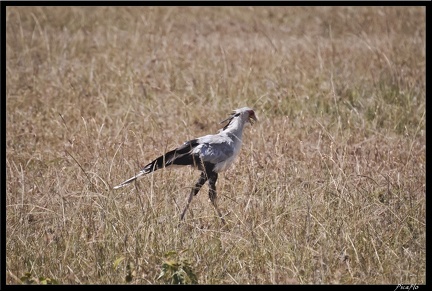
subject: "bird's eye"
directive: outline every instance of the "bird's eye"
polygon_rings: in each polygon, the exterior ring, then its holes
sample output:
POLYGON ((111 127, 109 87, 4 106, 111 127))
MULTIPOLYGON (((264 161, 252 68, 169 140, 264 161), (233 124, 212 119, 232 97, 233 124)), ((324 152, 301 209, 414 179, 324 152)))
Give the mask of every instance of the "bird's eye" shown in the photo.
POLYGON ((240 113, 236 113, 235 115, 234 113, 234 117, 236 117, 240 116, 240 113))

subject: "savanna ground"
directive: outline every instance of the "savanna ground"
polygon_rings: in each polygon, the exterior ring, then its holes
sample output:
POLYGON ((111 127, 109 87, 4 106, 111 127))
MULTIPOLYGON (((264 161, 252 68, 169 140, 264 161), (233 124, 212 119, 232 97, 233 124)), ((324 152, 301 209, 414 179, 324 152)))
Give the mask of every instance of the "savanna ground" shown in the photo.
POLYGON ((183 283, 214 284, 425 284, 425 7, 25 7, 6 7, 6 14, 6 283, 111 284, 160 284, 183 283), (245 128, 243 148, 234 166, 218 177, 219 206, 228 222, 225 228, 209 202, 206 184, 194 199, 183 223, 179 223, 179 215, 200 172, 188 168, 160 170, 125 188, 112 190, 113 186, 135 174, 142 165, 189 139, 218 131, 231 110, 243 106, 254 107, 260 122, 245 128))

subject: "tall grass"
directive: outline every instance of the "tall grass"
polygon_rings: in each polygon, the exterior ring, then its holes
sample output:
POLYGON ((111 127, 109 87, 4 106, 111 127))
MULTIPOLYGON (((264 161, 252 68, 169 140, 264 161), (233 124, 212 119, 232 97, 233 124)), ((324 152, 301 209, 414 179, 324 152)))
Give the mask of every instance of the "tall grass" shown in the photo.
POLYGON ((185 283, 212 284, 425 284, 425 9, 420 7, 7 7, 6 12, 6 121, 6 283, 113 284, 162 284, 185 283), (193 201, 184 222, 179 223, 179 214, 199 173, 189 168, 157 171, 129 187, 114 191, 111 187, 137 172, 142 165, 189 139, 217 131, 231 110, 243 106, 253 107, 261 121, 245 129, 243 149, 235 165, 219 177, 217 188, 220 207, 228 224, 224 228, 208 199, 206 185, 193 201))

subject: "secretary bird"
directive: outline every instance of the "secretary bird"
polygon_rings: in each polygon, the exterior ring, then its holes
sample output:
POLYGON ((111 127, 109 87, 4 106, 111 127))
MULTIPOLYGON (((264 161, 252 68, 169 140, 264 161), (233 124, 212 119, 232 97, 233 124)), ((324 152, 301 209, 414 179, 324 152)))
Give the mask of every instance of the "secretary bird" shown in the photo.
POLYGON ((204 184, 209 180, 209 197, 212 203, 223 223, 226 223, 217 206, 217 201, 216 183, 219 173, 226 170, 232 164, 239 153, 242 143, 242 135, 244 126, 248 123, 252 124, 258 120, 253 109, 246 107, 234 110, 231 116, 220 123, 228 122, 217 134, 211 135, 207 135, 187 141, 177 148, 162 155, 143 167, 138 174, 114 187, 114 189, 121 188, 143 176, 164 167, 177 166, 190 166, 201 171, 201 175, 195 185, 192 189, 186 206, 181 216, 182 221, 193 198, 204 184))

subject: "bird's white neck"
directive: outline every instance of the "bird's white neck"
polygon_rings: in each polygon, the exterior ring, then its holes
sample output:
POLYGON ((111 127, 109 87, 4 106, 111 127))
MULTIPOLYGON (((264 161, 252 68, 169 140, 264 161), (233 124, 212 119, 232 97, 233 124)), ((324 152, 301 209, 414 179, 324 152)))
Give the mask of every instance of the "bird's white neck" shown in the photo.
POLYGON ((241 142, 244 125, 246 124, 247 120, 245 120, 240 117, 234 117, 230 122, 220 133, 224 133, 231 137, 232 139, 236 141, 241 142))

